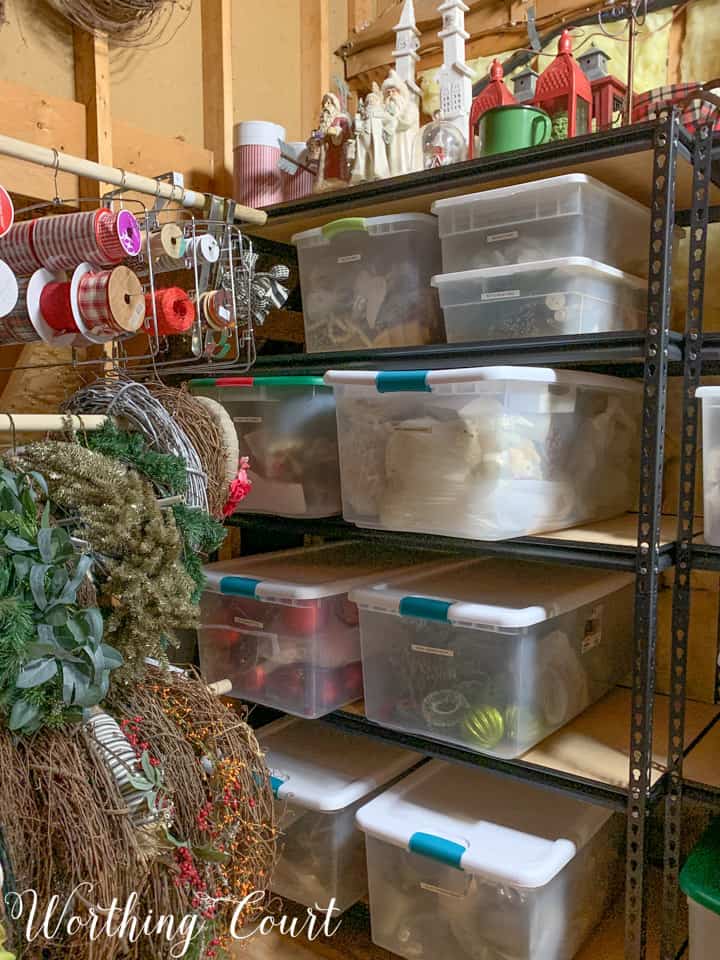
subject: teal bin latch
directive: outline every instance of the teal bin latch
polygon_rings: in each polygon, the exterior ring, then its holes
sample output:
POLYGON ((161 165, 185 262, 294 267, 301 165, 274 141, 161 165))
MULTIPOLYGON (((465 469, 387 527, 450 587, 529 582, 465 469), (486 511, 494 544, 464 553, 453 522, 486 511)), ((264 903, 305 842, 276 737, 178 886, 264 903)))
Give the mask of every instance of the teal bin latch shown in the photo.
POLYGON ((258 579, 238 576, 225 576, 220 581, 220 593, 226 595, 232 595, 253 598, 256 596, 256 592, 257 586, 262 582, 258 579))
POLYGON ((458 870, 462 870, 461 861, 466 849, 463 845, 431 834, 416 832, 410 838, 408 847, 411 852, 430 858, 458 870))

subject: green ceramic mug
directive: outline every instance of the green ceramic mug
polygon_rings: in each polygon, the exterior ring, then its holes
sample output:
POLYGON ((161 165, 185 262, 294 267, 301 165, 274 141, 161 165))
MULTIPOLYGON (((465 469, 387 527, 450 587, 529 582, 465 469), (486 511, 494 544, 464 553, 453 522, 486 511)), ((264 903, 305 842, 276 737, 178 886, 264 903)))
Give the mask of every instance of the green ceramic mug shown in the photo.
POLYGON ((529 148, 543 144, 549 141, 552 129, 551 118, 546 112, 538 108, 526 105, 508 105, 488 109, 480 118, 478 127, 480 144, 480 155, 490 155, 529 148))

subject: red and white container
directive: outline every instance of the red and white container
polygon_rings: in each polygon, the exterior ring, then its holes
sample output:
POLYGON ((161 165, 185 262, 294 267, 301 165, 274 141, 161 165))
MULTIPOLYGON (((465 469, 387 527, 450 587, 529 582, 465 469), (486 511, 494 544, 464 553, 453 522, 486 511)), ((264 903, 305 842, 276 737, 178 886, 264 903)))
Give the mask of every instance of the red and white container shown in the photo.
MULTIPOLYGON (((293 165, 295 171, 291 173, 285 170, 281 171, 283 201, 299 200, 313 193, 315 178, 315 173, 308 169, 297 165, 293 165)), ((305 146, 305 142, 292 142, 287 145, 292 149, 293 156, 301 156, 305 146)))
POLYGON ((263 207, 283 201, 283 176, 278 166, 281 154, 280 142, 285 140, 285 129, 280 125, 265 121, 243 121, 234 126, 234 196, 239 203, 254 207, 263 207))

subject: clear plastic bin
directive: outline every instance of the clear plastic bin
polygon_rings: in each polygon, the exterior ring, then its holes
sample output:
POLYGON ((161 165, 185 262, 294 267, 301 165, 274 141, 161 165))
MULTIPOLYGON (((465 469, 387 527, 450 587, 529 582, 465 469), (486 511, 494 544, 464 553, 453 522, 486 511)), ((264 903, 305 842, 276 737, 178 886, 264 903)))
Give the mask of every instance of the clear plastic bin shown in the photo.
POLYGON ((634 579, 630 574, 611 574, 586 569, 484 557, 390 580, 387 584, 356 589, 350 595, 359 606, 366 716, 377 723, 504 758, 516 758, 588 707, 621 681, 631 670, 634 579))
POLYGON ((334 387, 336 397, 344 518, 362 527, 430 533, 484 540, 494 540, 551 531, 620 514, 634 506, 638 487, 639 422, 643 388, 629 380, 593 374, 543 368, 489 367, 449 370, 411 371, 329 371, 324 379, 334 387))
POLYGON ((441 275, 433 278, 433 286, 437 288, 444 314, 448 342, 461 342, 583 334, 644 329, 647 317, 647 282, 600 263, 579 257, 559 259, 441 275))
POLYGON ((366 834, 372 937, 376 945, 402 957, 436 960, 571 960, 618 891, 622 867, 620 855, 625 820, 601 807, 477 770, 432 760, 358 811, 357 822, 366 834))
POLYGON ((634 275, 646 277, 648 273, 648 246, 650 231, 650 209, 585 174, 570 174, 437 201, 431 207, 438 216, 442 249, 443 271, 447 273, 566 257, 582 256, 616 267, 634 275))
POLYGON ((320 377, 298 376, 253 376, 197 379, 190 381, 190 389, 195 394, 212 398, 221 403, 233 420, 237 430, 240 455, 250 457, 249 475, 253 485, 250 494, 239 503, 236 512, 256 512, 282 516, 319 518, 339 514, 341 504, 334 397, 320 377))
POLYGON ((702 400, 702 420, 703 454, 702 465, 704 508, 704 538, 706 543, 720 547, 720 386, 704 386, 696 390, 696 397, 702 400))
POLYGON ((720 819, 715 819, 688 858, 680 876, 680 885, 687 897, 689 912, 689 953, 688 960, 717 960, 720 937, 720 819))
POLYGON ((279 827, 284 835, 281 841, 281 854, 272 877, 272 890, 275 894, 308 906, 327 909, 334 897, 336 910, 342 912, 367 895, 367 876, 364 839, 355 822, 356 810, 387 785, 423 760, 418 754, 385 744, 350 736, 325 724, 293 720, 285 718, 259 729, 258 738, 270 769, 273 791, 277 799, 279 827))
POLYGON ((343 219, 295 235, 292 239, 297 246, 304 315, 306 347, 308 352, 318 352, 418 345, 444 342, 442 319, 436 293, 430 286, 431 277, 440 271, 440 250, 436 218, 425 214, 395 214, 388 216, 343 219))
MULTIPOLYGON (((323 546, 254 556, 206 565, 207 586, 201 598, 198 637, 201 670, 208 683, 228 678, 233 684, 230 696, 259 703, 308 718, 320 717, 362 696, 362 676, 357 606, 346 597, 351 589, 402 571, 421 561, 416 553, 391 550, 360 543, 336 543, 323 546)), ((434 562, 438 554, 427 554, 434 562)))

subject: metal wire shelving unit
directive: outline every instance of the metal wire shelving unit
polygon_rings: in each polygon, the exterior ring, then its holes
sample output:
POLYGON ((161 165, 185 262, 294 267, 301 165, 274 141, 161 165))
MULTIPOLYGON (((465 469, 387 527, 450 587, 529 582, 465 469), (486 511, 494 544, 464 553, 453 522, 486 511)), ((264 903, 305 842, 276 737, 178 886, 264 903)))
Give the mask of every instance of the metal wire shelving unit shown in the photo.
POLYGON ((715 736, 720 737, 720 706, 699 713, 685 703, 690 611, 692 569, 720 570, 720 549, 698 543, 693 512, 698 412, 694 396, 707 346, 707 372, 720 362, 720 336, 702 340, 703 285, 708 221, 720 219, 715 180, 720 181, 708 125, 689 136, 674 113, 657 121, 545 145, 532 151, 474 160, 438 171, 428 171, 270 207, 268 223, 254 239, 256 249, 287 258, 294 251, 287 243, 292 233, 345 214, 368 215, 403 209, 426 210, 432 199, 486 186, 582 170, 642 196, 652 209, 649 261, 647 329, 641 334, 627 333, 331 354, 259 356, 253 372, 278 374, 318 374, 334 366, 407 368, 493 364, 540 364, 582 368, 642 379, 644 391, 638 512, 609 525, 493 543, 358 529, 338 519, 302 521, 236 513, 229 522, 261 535, 265 533, 379 539, 398 544, 578 564, 635 571, 636 581, 632 687, 619 700, 627 718, 624 749, 628 775, 625 784, 587 777, 529 754, 517 761, 502 761, 420 737, 404 735, 369 722, 355 709, 340 710, 326 718, 327 722, 355 734, 393 741, 453 762, 481 766, 500 775, 529 780, 545 788, 566 792, 627 812, 625 960, 641 960, 650 955, 647 938, 649 817, 664 803, 664 871, 660 958, 674 960, 684 954, 684 935, 678 935, 678 876, 683 790, 694 799, 720 804, 720 768, 715 786, 694 781, 684 784, 683 764, 715 736), (664 444, 668 382, 671 376, 683 377, 681 479, 677 518, 662 517, 664 444), (674 566, 670 694, 660 698, 655 691, 660 575, 674 566), (685 331, 681 335, 670 331, 674 228, 678 225, 689 227, 689 280, 685 331))

